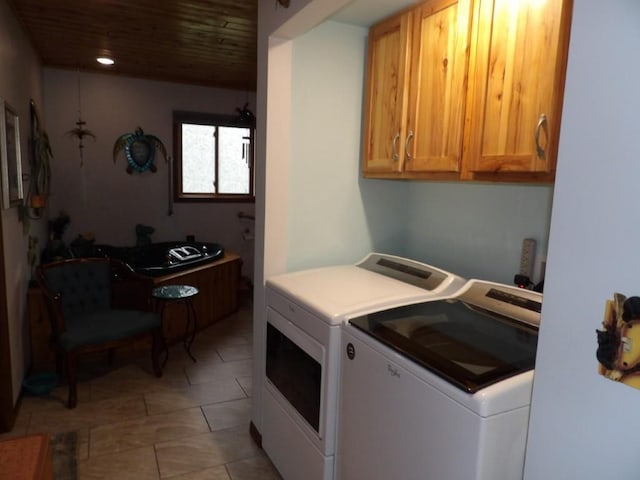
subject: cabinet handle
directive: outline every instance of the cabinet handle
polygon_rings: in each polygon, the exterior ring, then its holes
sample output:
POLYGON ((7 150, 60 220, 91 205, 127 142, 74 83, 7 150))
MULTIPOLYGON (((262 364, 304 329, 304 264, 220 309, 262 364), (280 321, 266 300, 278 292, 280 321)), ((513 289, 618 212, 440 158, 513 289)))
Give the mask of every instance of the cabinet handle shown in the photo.
POLYGON ((396 145, 400 135, 398 132, 393 138, 392 143, 392 158, 395 163, 399 160, 399 156, 397 152, 396 145))
POLYGON ((413 131, 409 131, 405 143, 405 154, 407 161, 411 161, 412 157, 409 151, 409 144, 413 137, 414 136, 413 131))
POLYGON ((545 150, 541 146, 539 142, 540 130, 544 128, 546 129, 547 122, 547 118, 544 113, 540 115, 535 131, 535 140, 537 157, 541 159, 545 157, 545 150))

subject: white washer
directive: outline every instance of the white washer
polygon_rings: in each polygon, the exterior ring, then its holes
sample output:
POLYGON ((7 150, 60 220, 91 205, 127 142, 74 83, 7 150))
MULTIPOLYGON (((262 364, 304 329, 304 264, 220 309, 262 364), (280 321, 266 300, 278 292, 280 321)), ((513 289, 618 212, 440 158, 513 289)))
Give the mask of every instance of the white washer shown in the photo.
POLYGON ((348 315, 449 296, 464 286, 464 280, 458 276, 426 264, 395 256, 373 253, 357 264, 319 268, 278 275, 266 281, 267 319, 267 339, 262 428, 262 446, 285 480, 332 480, 334 476, 334 464, 340 352, 340 327, 348 315))
POLYGON ((408 480, 438 479, 447 480, 522 480, 524 457, 542 294, 485 281, 471 280, 460 292, 450 298, 379 311, 353 317, 343 326, 338 439, 336 466, 336 480, 385 480, 393 478, 408 480))

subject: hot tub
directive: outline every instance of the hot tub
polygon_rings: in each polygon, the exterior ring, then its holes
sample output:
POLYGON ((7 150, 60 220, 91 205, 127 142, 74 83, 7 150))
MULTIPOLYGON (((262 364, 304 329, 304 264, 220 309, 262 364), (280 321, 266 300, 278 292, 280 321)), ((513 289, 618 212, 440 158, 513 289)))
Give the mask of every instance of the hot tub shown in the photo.
POLYGON ((224 250, 219 244, 199 242, 160 242, 144 246, 128 247, 119 247, 107 245, 94 245, 92 256, 108 257, 119 259, 125 262, 137 273, 154 277, 160 277, 216 261, 224 256, 224 250))

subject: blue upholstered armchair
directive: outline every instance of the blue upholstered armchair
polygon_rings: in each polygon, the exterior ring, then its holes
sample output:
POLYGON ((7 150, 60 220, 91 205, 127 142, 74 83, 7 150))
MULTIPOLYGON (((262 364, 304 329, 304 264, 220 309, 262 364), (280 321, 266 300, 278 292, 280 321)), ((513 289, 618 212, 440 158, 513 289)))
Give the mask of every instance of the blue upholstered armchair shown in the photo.
POLYGON ((106 350, 111 354, 115 348, 147 338, 152 338, 152 366, 156 377, 162 375, 159 359, 159 354, 164 343, 159 315, 153 312, 150 305, 153 280, 135 273, 121 261, 104 258, 85 258, 65 260, 38 266, 38 279, 45 296, 52 328, 52 344, 56 350, 58 370, 64 365, 69 386, 68 407, 73 409, 77 403, 77 357, 85 353, 106 350))

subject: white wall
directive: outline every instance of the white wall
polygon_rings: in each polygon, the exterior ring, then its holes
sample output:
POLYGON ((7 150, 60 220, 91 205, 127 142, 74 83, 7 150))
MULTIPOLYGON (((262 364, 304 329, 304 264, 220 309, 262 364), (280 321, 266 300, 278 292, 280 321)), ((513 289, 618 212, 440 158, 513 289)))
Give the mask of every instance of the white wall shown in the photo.
POLYGON ((289 10, 267 2, 258 2, 258 25, 257 133, 256 142, 257 153, 256 176, 256 241, 253 337, 254 366, 253 373, 252 421, 259 431, 261 427, 262 380, 264 375, 265 313, 264 280, 272 275, 286 271, 288 259, 289 206, 293 203, 289 196, 289 175, 292 158, 292 146, 291 127, 294 121, 292 106, 292 38, 311 29, 349 0, 301 0, 293 3, 289 10))
POLYGON ((525 472, 526 480, 569 479, 637 479, 640 471, 637 436, 640 429, 640 391, 606 379, 597 374, 595 329, 601 328, 605 303, 616 291, 629 296, 640 294, 639 213, 637 194, 640 171, 640 137, 638 130, 640 59, 640 3, 635 0, 608 2, 583 0, 574 3, 574 9, 557 177, 550 236, 547 277, 539 341, 525 472))
POLYGON ((159 137, 173 157, 172 110, 181 110, 232 115, 248 101, 250 109, 255 110, 255 94, 251 93, 96 74, 46 68, 45 73, 45 110, 54 154, 50 213, 54 216, 62 209, 70 215, 71 222, 64 237, 67 243, 84 232, 94 232, 97 243, 131 246, 136 242, 135 225, 142 224, 154 227, 153 241, 185 240, 186 235, 193 234, 198 241, 217 242, 227 249, 239 253, 244 261, 243 272, 251 277, 253 262, 253 240, 243 240, 242 231, 248 228, 253 230, 254 223, 237 218, 237 212, 254 213, 254 205, 250 203, 174 203, 173 215, 169 215, 169 164, 156 152, 157 173, 150 172, 127 174, 124 152, 120 153, 115 164, 112 159, 113 144, 120 135, 134 132, 139 125, 147 133, 159 137), (80 85, 80 101, 82 116, 87 128, 96 136, 95 140, 84 137, 84 167, 80 166, 78 141, 67 133, 74 128, 78 117, 78 85, 80 85))
POLYGON ((367 29, 328 21, 293 41, 292 111, 292 156, 289 182, 288 271, 333 264, 354 263, 372 250, 392 250, 397 253, 404 248, 406 183, 360 181, 361 126, 367 29))
MULTIPOLYGON (((0 96, 16 110, 19 117, 23 172, 29 173, 29 158, 30 117, 29 102, 32 97, 42 110, 42 79, 40 63, 27 38, 5 2, 0 2, 0 96)), ((6 289, 6 308, 8 313, 11 356, 13 394, 16 402, 21 389, 21 382, 25 375, 28 364, 28 325, 26 315, 26 301, 27 287, 31 274, 27 258, 28 237, 23 230, 23 224, 19 222, 17 208, 1 210, 3 236, 6 289)), ((43 244, 44 232, 43 221, 31 221, 31 234, 40 238, 40 244, 43 244)))

